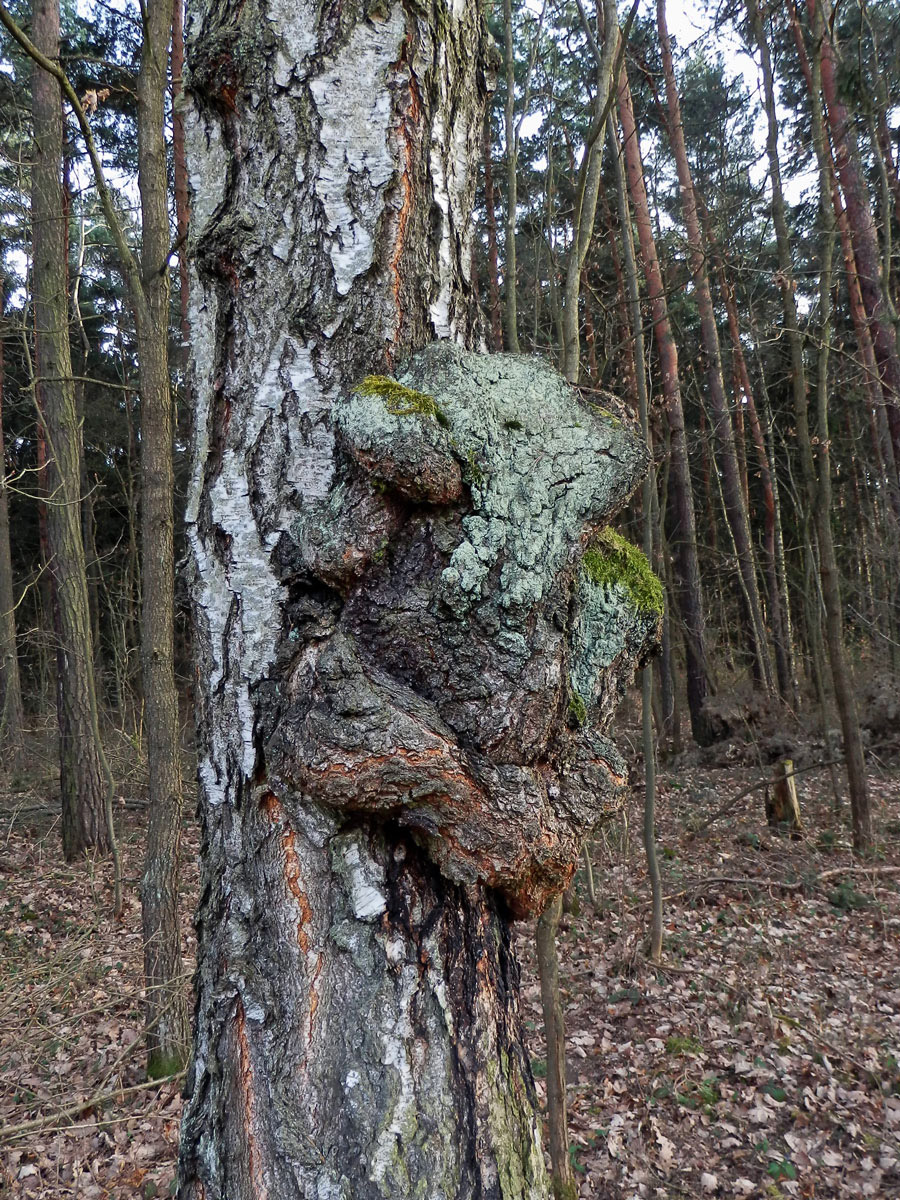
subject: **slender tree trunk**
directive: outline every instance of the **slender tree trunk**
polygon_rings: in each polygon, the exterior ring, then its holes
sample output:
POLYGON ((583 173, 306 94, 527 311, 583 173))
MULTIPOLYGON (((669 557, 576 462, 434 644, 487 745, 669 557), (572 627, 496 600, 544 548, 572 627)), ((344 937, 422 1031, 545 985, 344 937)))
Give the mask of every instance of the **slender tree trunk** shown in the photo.
POLYGON ((101 633, 100 588, 100 564, 96 543, 96 526, 92 485, 82 462, 82 510, 81 515, 83 544, 84 542, 89 604, 91 634, 94 651, 94 669, 98 698, 103 696, 103 656, 100 649, 101 633))
MULTIPOLYGON (((817 422, 818 478, 815 482, 815 515, 820 557, 820 574, 825 610, 825 631, 835 696, 843 735, 853 831, 854 850, 861 855, 871 848, 871 820, 865 763, 855 698, 844 642, 841 590, 832 532, 830 442, 828 418, 828 374, 831 328, 831 268, 835 235, 835 216, 831 200, 830 159, 818 85, 811 92, 813 138, 819 170, 819 205, 821 232, 819 304, 820 336, 817 360, 817 422)), ((816 51, 813 62, 813 78, 816 85, 820 84, 828 41, 821 12, 814 13, 814 32, 816 51)), ((805 417, 798 419, 798 433, 807 477, 812 480, 815 470, 805 417)))
POLYGON ((582 274, 593 234, 602 168, 602 149, 605 141, 607 108, 613 78, 614 62, 619 41, 616 0, 602 0, 603 41, 596 64, 597 71, 592 119, 585 143, 575 191, 575 208, 573 218, 573 241, 569 252, 563 292, 563 372, 569 381, 577 384, 580 371, 580 297, 582 274))
MULTIPOLYGON (((861 173, 860 158, 852 118, 838 93, 836 52, 830 37, 825 37, 821 49, 821 86, 835 150, 836 169, 845 201, 862 297, 868 318, 888 410, 895 460, 900 463, 900 357, 895 328, 891 321, 882 276, 877 234, 865 182, 861 173)), ((824 26, 828 23, 829 13, 822 0, 807 0, 807 8, 813 25, 820 15, 824 26)))
POLYGON ((696 203, 686 149, 670 41, 666 23, 665 0, 657 0, 657 18, 669 116, 669 134, 680 186, 681 204, 687 233, 692 280, 694 285, 707 364, 708 395, 713 414, 715 439, 725 510, 735 549, 745 613, 747 639, 758 677, 769 694, 774 692, 764 623, 757 581, 755 557, 743 495, 733 430, 724 390, 718 335, 696 203))
POLYGON ((16 760, 21 750, 24 730, 24 718, 19 669, 15 611, 16 605, 11 562, 7 475, 3 426, 3 415, 5 312, 5 281, 0 275, 0 748, 8 760, 16 760))
POLYGON ((886 405, 879 384, 879 371, 861 292, 846 210, 841 204, 837 186, 833 180, 831 195, 842 246, 850 312, 859 351, 860 363, 864 378, 863 390, 874 425, 873 443, 888 496, 888 512, 892 514, 895 524, 900 520, 900 488, 898 484, 898 473, 890 431, 886 405))
MULTIPOLYGON (((875 447, 876 457, 881 460, 885 484, 893 498, 891 508, 900 513, 900 494, 897 489, 898 471, 888 414, 890 405, 881 386, 881 378, 861 289, 853 242, 847 212, 841 199, 834 150, 829 140, 832 168, 831 187, 832 201, 841 237, 850 310, 859 351, 861 366, 864 373, 864 389, 867 401, 875 415, 877 435, 875 447)), ((793 38, 801 69, 809 92, 813 89, 812 70, 794 0, 789 0, 787 5, 793 38)))
POLYGON ((765 567, 779 694, 783 701, 796 703, 796 687, 791 652, 786 633, 785 610, 787 599, 782 593, 776 563, 775 536, 775 497, 768 452, 759 417, 743 349, 737 304, 721 248, 716 246, 708 211, 697 197, 708 245, 713 253, 720 294, 725 307, 731 344, 737 421, 735 429, 740 459, 740 469, 745 507, 750 512, 746 457, 741 452, 744 439, 742 398, 745 406, 757 459, 764 512, 764 542, 765 567))
POLYGON ((624 67, 620 72, 618 101, 627 183, 634 214, 651 312, 670 437, 670 466, 666 520, 667 536, 672 553, 679 609, 684 624, 687 698, 693 737, 702 746, 712 741, 712 731, 704 705, 709 689, 709 673, 692 489, 687 451, 677 349, 669 318, 666 295, 653 235, 631 95, 624 67))
POLYGON ((516 253, 518 136, 515 119, 515 69, 512 6, 511 0, 504 0, 503 14, 504 18, 506 91, 504 115, 505 128, 507 184, 504 257, 504 325, 507 351, 514 353, 520 352, 517 328, 517 266, 516 253))
POLYGON ((190 340, 188 264, 187 259, 187 239, 190 208, 185 150, 185 137, 183 107, 184 28, 184 0, 174 0, 170 57, 172 110, 172 137, 176 231, 179 271, 179 296, 182 342, 182 367, 184 374, 184 392, 185 412, 190 410, 190 398, 188 390, 187 363, 190 340))
MULTIPOLYGON (((644 761, 645 783, 643 818, 643 840, 651 889, 650 960, 659 963, 661 956, 663 924, 661 879, 656 847, 655 817, 656 799, 656 759, 652 725, 653 695, 653 667, 649 664, 642 669, 642 748, 644 761)), ((615 169, 618 210, 622 236, 624 267, 634 344, 635 374, 639 414, 643 436, 649 443, 650 439, 646 360, 631 219, 614 118, 610 114, 608 128, 615 169)), ((656 486, 655 471, 651 465, 642 485, 643 550, 648 561, 653 561, 653 503, 656 486)))
MULTIPOLYGON (((83 542, 80 519, 81 433, 76 411, 69 342, 67 271, 68 235, 62 191, 63 100, 57 81, 37 67, 33 73, 34 157, 32 171, 33 265, 36 361, 36 387, 41 395, 39 408, 47 442, 48 535, 59 620, 60 777, 63 851, 69 860, 91 849, 110 850, 111 836, 105 809, 106 791, 93 667, 94 662, 83 542)), ((35 46, 51 60, 59 54, 59 0, 35 0, 32 27, 35 46)))
POLYGON ((799 708, 800 700, 796 664, 796 653, 791 606, 791 600, 784 545, 784 539, 778 470, 778 460, 775 450, 775 438, 773 418, 761 356, 758 349, 758 339, 754 343, 757 352, 758 372, 766 433, 766 448, 773 505, 773 539, 776 577, 783 606, 781 615, 785 654, 789 665, 790 695, 795 709, 799 708))
POLYGON ((554 1200, 577 1200, 577 1189, 569 1153, 566 1084, 565 1023, 560 995, 558 954, 556 940, 563 907, 563 896, 553 899, 537 921, 537 954, 547 1059, 547 1103, 550 1153, 552 1168, 552 1185, 554 1200))
POLYGON ((178 743, 178 706, 174 675, 173 408, 168 369, 169 288, 167 263, 171 241, 168 216, 164 111, 168 44, 173 22, 173 0, 148 0, 145 10, 143 49, 137 88, 139 185, 142 219, 142 275, 145 304, 138 310, 136 322, 141 385, 141 534, 142 584, 141 653, 150 782, 149 826, 141 889, 147 1024, 148 1073, 154 1077, 180 1070, 188 1054, 189 1029, 181 957, 178 887, 182 797, 178 743))
POLYGON ((499 262, 495 197, 493 179, 491 133, 491 122, 487 115, 483 127, 483 156, 487 235, 488 243, 488 284, 491 342, 491 348, 495 351, 501 351, 503 347, 502 309, 500 300, 499 277, 499 262))

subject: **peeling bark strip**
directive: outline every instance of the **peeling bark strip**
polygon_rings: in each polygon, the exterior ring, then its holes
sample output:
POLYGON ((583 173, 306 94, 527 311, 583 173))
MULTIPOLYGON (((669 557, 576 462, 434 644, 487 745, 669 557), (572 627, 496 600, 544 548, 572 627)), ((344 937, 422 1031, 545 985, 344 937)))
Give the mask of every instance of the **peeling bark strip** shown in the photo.
POLYGON ((290 0, 206 2, 193 10, 187 123, 193 203, 192 333, 197 404, 194 465, 188 512, 202 704, 200 765, 204 871, 200 908, 195 1052, 182 1135, 179 1196, 212 1200, 368 1200, 417 1196, 437 1200, 544 1200, 547 1192, 529 1069, 522 1042, 506 914, 533 910, 570 878, 583 833, 617 803, 622 763, 603 735, 622 679, 654 639, 658 616, 634 579, 599 580, 594 533, 625 500, 646 466, 646 450, 631 434, 581 402, 548 367, 507 356, 484 358, 443 343, 409 354, 440 337, 471 346, 478 321, 468 276, 474 175, 486 91, 484 29, 477 3, 323 8, 290 0), (396 361, 402 387, 385 377, 396 361))

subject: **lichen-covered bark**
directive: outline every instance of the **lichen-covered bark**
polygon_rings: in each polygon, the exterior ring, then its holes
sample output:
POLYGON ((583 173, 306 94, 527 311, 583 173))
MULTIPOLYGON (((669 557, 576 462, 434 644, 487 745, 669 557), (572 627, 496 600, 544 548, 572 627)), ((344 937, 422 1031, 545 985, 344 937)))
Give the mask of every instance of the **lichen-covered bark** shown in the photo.
POLYGON ((638 481, 647 453, 640 443, 580 402, 551 370, 524 359, 482 357, 444 344, 409 353, 440 338, 471 345, 477 325, 468 277, 471 204, 485 90, 483 25, 477 4, 328 8, 232 1, 198 6, 189 39, 195 279, 191 291, 197 425, 189 511, 201 693, 203 856, 195 1052, 182 1135, 180 1196, 214 1198, 543 1200, 547 1193, 507 924, 510 909, 529 912, 569 878, 583 831, 615 805, 622 764, 603 733, 616 683, 653 635, 656 619, 628 604, 626 587, 603 586, 610 611, 593 623, 580 561, 587 542, 638 481), (573 709, 573 671, 586 681, 573 709))

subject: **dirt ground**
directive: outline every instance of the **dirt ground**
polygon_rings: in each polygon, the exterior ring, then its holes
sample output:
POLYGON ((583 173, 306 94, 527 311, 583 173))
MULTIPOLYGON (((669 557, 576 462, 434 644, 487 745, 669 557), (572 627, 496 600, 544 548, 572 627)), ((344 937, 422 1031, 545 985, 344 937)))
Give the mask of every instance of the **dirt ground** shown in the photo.
MULTIPOLYGON (((834 818, 829 771, 812 769, 797 778, 806 834, 799 841, 773 835, 765 826, 762 791, 752 792, 700 834, 700 826, 767 770, 725 747, 715 761, 696 752, 661 768, 658 831, 666 902, 663 964, 654 968, 643 958, 650 900, 640 836, 641 780, 636 778, 626 819, 608 828, 594 846, 598 906, 588 904, 582 878, 580 913, 564 918, 560 950, 567 1027, 571 1153, 582 1198, 749 1197, 900 1198, 900 768, 871 763, 877 851, 863 869, 851 857, 846 827, 834 818)), ((35 752, 25 770, 2 783, 0 806, 0 1193, 23 1198, 163 1197, 172 1194, 181 1102, 178 1081, 148 1086, 143 1069, 140 916, 137 893, 144 819, 140 770, 122 771, 123 799, 119 806, 127 886, 124 918, 112 921, 111 869, 104 861, 67 867, 59 857, 59 831, 50 809, 55 779, 52 755, 35 752)), ((523 965, 523 1003, 541 1100, 545 1062, 530 926, 517 931, 523 965)), ((186 972, 192 972, 194 947, 190 913, 196 889, 196 829, 186 827, 186 972)))

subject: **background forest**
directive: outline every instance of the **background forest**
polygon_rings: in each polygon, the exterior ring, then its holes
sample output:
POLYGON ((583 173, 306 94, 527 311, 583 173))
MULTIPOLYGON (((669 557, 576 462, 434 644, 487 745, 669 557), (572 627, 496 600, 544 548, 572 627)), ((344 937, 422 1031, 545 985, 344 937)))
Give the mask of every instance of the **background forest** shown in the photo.
MULTIPOLYGON (((667 13, 665 5, 502 0, 486 12, 495 43, 496 88, 484 127, 473 272, 489 350, 544 355, 596 405, 643 429, 654 451, 651 472, 618 527, 645 551, 666 591, 662 646, 623 720, 633 739, 637 805, 646 804, 646 862, 619 830, 587 852, 605 865, 602 881, 589 880, 592 909, 561 918, 574 1057, 604 1053, 603 1077, 569 1065, 574 1143, 553 1156, 560 1186, 586 1195, 811 1194, 888 1195, 900 1187, 899 983, 881 956, 897 935, 896 857, 900 809, 893 759, 900 747, 900 12, 892 0, 731 1, 667 13), (847 1016, 817 1042, 813 1028, 828 970, 813 962, 801 1017, 746 980, 715 938, 751 922, 754 903, 769 897, 769 923, 744 939, 784 972, 787 948, 771 955, 770 923, 799 949, 808 920, 835 956, 833 921, 858 918, 847 963, 847 1016), (770 824, 801 828, 791 771, 796 763, 803 805, 804 846, 759 832, 764 787, 770 824), (697 1011, 731 1022, 739 1052, 700 1035, 697 1011), (684 996, 684 974, 706 977, 709 996, 684 996), (709 827, 726 815, 734 844, 709 839, 709 827), (616 1070, 643 1081, 623 1099, 616 1070), (860 993, 878 1025, 858 1027, 860 993), (667 1069, 645 1060, 654 1036, 667 1069), (722 1054, 738 1090, 727 1100, 722 1054), (681 915, 662 917, 663 890, 681 915)), ((190 943, 193 829, 193 673, 182 526, 191 425, 187 235, 190 202, 182 123, 182 11, 177 5, 37 0, 0 6, 0 396, 3 472, 0 482, 0 914, 7 961, 0 984, 0 1021, 30 1031, 28 1048, 0 1040, 0 1130, 9 1182, 21 1195, 149 1195, 168 1187, 188 1035, 190 943), (122 1115, 102 1120, 109 1099, 122 1115)), ((539 1089, 553 1091, 536 983, 530 983, 539 1089)))

